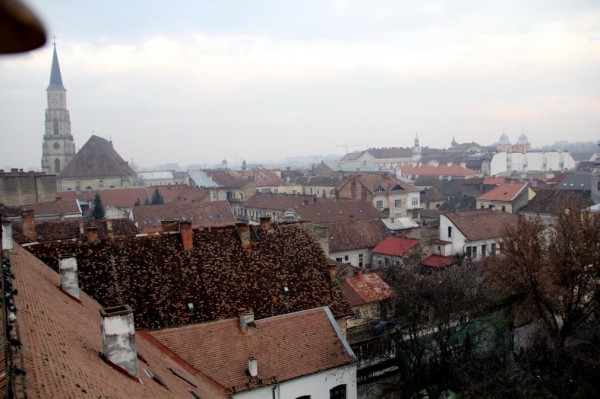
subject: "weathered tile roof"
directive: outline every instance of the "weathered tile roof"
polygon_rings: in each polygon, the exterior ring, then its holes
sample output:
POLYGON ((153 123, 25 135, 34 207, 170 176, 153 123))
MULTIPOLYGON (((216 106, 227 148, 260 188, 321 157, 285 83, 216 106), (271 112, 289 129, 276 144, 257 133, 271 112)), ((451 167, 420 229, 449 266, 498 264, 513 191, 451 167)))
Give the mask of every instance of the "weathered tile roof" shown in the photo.
POLYGON ((84 190, 79 192, 71 191, 65 191, 57 193, 57 197, 60 197, 62 202, 72 199, 77 199, 88 202, 92 202, 96 194, 100 195, 103 205, 118 208, 126 208, 134 206, 136 202, 143 204, 146 200, 150 201, 157 188, 165 203, 180 202, 202 202, 209 201, 210 190, 202 188, 192 187, 185 185, 167 185, 165 186, 131 187, 132 188, 111 188, 95 190, 84 190))
POLYGON ((239 187, 251 180, 257 187, 266 187, 283 185, 284 183, 279 174, 272 170, 266 169, 228 170, 218 169, 220 170, 206 170, 205 173, 210 177, 221 187, 239 187))
POLYGON ((314 196, 310 195, 293 195, 269 193, 256 193, 246 201, 244 205, 246 208, 250 208, 272 210, 279 210, 283 211, 296 206, 300 206, 305 203, 312 204, 314 203, 314 196))
POLYGON ((432 187, 422 191, 421 194, 421 202, 433 202, 444 201, 448 198, 436 187, 434 186, 432 187))
POLYGON ((193 248, 190 252, 183 249, 181 235, 177 233, 164 233, 125 239, 112 239, 93 242, 81 241, 63 241, 32 245, 27 248, 56 270, 57 260, 60 254, 75 254, 78 261, 80 286, 89 294, 105 306, 128 304, 134 309, 137 325, 142 328, 163 328, 235 316, 239 308, 252 308, 258 318, 328 305, 337 318, 349 314, 350 310, 342 295, 338 285, 332 283, 327 272, 328 261, 308 226, 302 223, 274 225, 271 230, 265 231, 259 226, 250 226, 251 244, 243 245, 238 230, 235 226, 220 228, 193 230, 193 248), (189 302, 195 304, 192 312, 188 307, 189 302))
POLYGON ((372 219, 370 220, 346 221, 327 224, 330 236, 329 245, 331 253, 350 250, 369 248, 373 248, 382 240, 390 235, 389 231, 380 219, 372 219))
POLYGON ((392 298, 395 295, 394 292, 377 273, 363 273, 344 279, 340 284, 345 295, 352 307, 368 303, 381 301, 392 298))
POLYGON ((90 177, 95 178, 103 176, 136 176, 136 174, 114 149, 112 143, 93 134, 90 138, 67 165, 63 169, 60 173, 60 178, 81 178, 90 177))
POLYGON ((377 189, 382 189, 385 191, 401 190, 409 192, 416 192, 420 191, 418 188, 411 184, 401 181, 392 174, 387 172, 381 172, 379 173, 368 173, 357 175, 351 175, 346 177, 336 188, 338 192, 343 189, 346 185, 351 184, 353 180, 356 180, 365 186, 366 189, 372 194, 377 189))
POLYGON ((471 169, 465 168, 457 164, 453 164, 450 166, 445 165, 433 166, 429 165, 419 166, 405 165, 401 167, 401 172, 403 175, 418 176, 448 176, 461 177, 478 176, 480 173, 471 169))
POLYGON ((184 362, 146 333, 140 332, 136 333, 136 344, 138 359, 139 382, 121 373, 101 359, 102 345, 100 326, 99 304, 82 291, 79 304, 59 290, 59 275, 17 245, 12 255, 13 286, 19 290, 19 294, 13 298, 18 309, 17 328, 22 347, 14 356, 14 362, 27 373, 23 376, 14 377, 25 379, 14 394, 35 398, 191 398, 190 391, 203 398, 229 398, 228 391, 184 362), (150 370, 162 380, 167 388, 148 377, 144 369, 150 370), (173 374, 170 369, 182 376, 185 380, 173 374))
POLYGON ((372 148, 366 151, 374 157, 379 159, 398 158, 408 158, 412 157, 413 153, 412 148, 394 147, 388 148, 372 148))
POLYGON ((552 190, 538 190, 535 197, 524 207, 521 209, 520 213, 535 213, 551 215, 556 215, 569 207, 574 207, 577 209, 585 209, 593 204, 591 197, 591 191, 577 190, 570 190, 564 189, 556 190, 550 189, 552 190))
MULTIPOLYGON (((133 222, 128 219, 112 219, 108 220, 91 220, 87 221, 79 220, 67 220, 35 221, 37 241, 48 241, 65 240, 81 238, 85 236, 85 229, 89 227, 97 227, 97 231, 98 237, 104 239, 110 235, 118 237, 133 237, 138 234, 138 230, 133 222)), ((22 235, 22 226, 20 222, 14 222, 13 227, 16 234, 15 239, 21 243, 31 242, 31 240, 22 235)))
POLYGON ((248 327, 248 332, 244 334, 240 329, 240 321, 236 318, 150 332, 154 337, 194 367, 224 386, 235 392, 245 391, 257 387, 274 384, 322 371, 351 364, 355 361, 353 354, 347 350, 343 343, 343 338, 336 330, 335 321, 326 308, 317 308, 268 318, 255 321, 255 327, 248 327), (252 382, 247 373, 249 357, 257 357, 258 375, 262 383, 252 382))
POLYGON ((81 215, 81 210, 76 200, 65 201, 59 200, 61 201, 55 201, 49 202, 24 205, 19 208, 24 209, 34 210, 35 215, 39 216, 48 215, 81 215))
POLYGON ((406 254, 413 248, 421 242, 419 240, 415 239, 392 237, 387 237, 379 243, 377 245, 371 252, 375 253, 393 256, 402 256, 406 254))
POLYGON ((523 191, 527 189, 528 183, 511 182, 513 183, 504 183, 495 187, 489 191, 477 197, 477 200, 500 201, 510 202, 515 200, 523 191))
POLYGON ((489 209, 481 209, 477 210, 458 212, 451 212, 443 214, 456 226, 469 241, 474 241, 488 239, 494 239, 502 236, 502 232, 506 225, 512 225, 517 224, 518 216, 507 212, 496 211, 489 209))
POLYGON ((300 185, 309 186, 327 186, 336 187, 342 180, 341 176, 337 175, 317 175, 315 176, 303 176, 296 178, 296 183, 300 185))
POLYGON ((436 254, 432 254, 421 261, 421 265, 424 266, 434 268, 441 268, 450 266, 455 263, 454 258, 440 255, 436 254))
POLYGON ((162 230, 161 221, 166 220, 171 220, 190 221, 193 228, 206 227, 217 227, 235 225, 236 219, 230 206, 227 201, 216 201, 212 202, 192 203, 179 202, 168 204, 141 206, 132 207, 132 214, 133 220, 141 232, 148 233, 157 232, 162 230))
POLYGON ((354 152, 347 153, 340 159, 343 161, 352 161, 358 159, 362 154, 366 152, 367 151, 356 151, 354 152))
POLYGON ((309 201, 307 205, 297 205, 293 207, 294 212, 304 221, 308 221, 315 224, 323 224, 336 222, 365 220, 376 219, 382 217, 381 212, 367 202, 359 200, 318 198, 316 201, 309 201))

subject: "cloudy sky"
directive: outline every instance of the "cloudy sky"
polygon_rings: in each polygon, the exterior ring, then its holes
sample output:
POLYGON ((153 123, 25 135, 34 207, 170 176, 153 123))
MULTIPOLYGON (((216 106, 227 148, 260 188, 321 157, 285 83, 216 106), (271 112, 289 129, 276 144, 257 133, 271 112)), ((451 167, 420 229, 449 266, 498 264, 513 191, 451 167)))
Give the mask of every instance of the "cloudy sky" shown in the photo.
MULTIPOLYGON (((504 130, 514 142, 523 130, 535 147, 561 140, 584 141, 600 139, 600 4, 597 0, 483 1, 307 0, 125 1, 25 0, 45 22, 49 35, 57 34, 57 47, 76 146, 81 147, 92 134, 112 139, 122 157, 143 166, 171 162, 183 164, 258 161, 296 155, 335 154, 372 147, 412 145, 416 133, 424 146, 447 147, 452 139, 491 144, 504 130)), ((39 167, 52 51, 51 43, 29 54, 0 57, 0 106, 3 132, 0 136, 1 166, 39 167)))

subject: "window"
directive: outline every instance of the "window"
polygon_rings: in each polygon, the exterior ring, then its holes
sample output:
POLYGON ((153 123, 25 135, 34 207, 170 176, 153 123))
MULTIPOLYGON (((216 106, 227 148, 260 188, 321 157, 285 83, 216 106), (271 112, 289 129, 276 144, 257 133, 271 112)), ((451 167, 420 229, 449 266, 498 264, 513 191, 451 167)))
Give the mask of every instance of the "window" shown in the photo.
POLYGON ((451 238, 452 236, 452 228, 450 225, 447 229, 447 234, 448 238, 451 238))
POLYGON ((363 255, 362 253, 358 255, 358 266, 361 267, 363 266, 363 255))
POLYGON ((397 199, 396 201, 395 199, 394 206, 397 207, 401 207, 402 205, 402 201, 401 199, 397 199))
POLYGON ((59 159, 55 159, 54 165, 55 167, 55 173, 59 173, 60 171, 60 161, 59 159))
POLYGON ((477 246, 473 246, 472 249, 472 256, 473 258, 477 258, 477 246))
POLYGON ((344 261, 348 262, 347 261, 349 260, 349 256, 347 255, 344 256, 344 261))
POLYGON ((312 397, 309 395, 302 395, 304 396, 300 396, 295 399, 309 399, 312 397))
POLYGON ((485 244, 481 246, 481 255, 482 257, 486 257, 487 248, 485 244))
POLYGON ((504 213, 506 210, 505 206, 503 205, 502 204, 502 208, 501 208, 504 213))
POLYGON ((419 199, 417 198, 412 198, 412 201, 411 202, 412 206, 418 206, 419 199))
POLYGON ((347 385, 343 384, 330 389, 330 399, 346 399, 346 386, 347 385))
POLYGON ((58 135, 59 133, 59 122, 57 118, 54 118, 53 121, 53 131, 55 135, 58 135))
POLYGON ((597 190, 600 191, 600 181, 598 181, 597 184, 597 190))
POLYGON ((491 254, 494 255, 496 254, 496 247, 497 247, 496 243, 492 243, 491 246, 491 254))
POLYGON ((472 250, 470 246, 468 247, 466 247, 466 256, 469 258, 473 257, 472 256, 472 250))
POLYGON ((376 207, 378 210, 382 210, 383 208, 383 202, 382 200, 378 200, 377 202, 376 200, 376 207))

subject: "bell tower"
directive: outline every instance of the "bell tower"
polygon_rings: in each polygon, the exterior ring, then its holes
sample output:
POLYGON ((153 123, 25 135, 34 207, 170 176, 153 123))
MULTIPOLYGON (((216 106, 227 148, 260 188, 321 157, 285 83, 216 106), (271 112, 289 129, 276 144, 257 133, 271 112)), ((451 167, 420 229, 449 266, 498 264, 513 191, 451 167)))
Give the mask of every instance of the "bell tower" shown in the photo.
POLYGON ((63 85, 56 49, 56 44, 54 41, 54 48, 49 86, 47 88, 47 108, 45 112, 45 133, 43 139, 42 157, 41 162, 42 171, 48 174, 54 174, 58 175, 75 154, 75 146, 73 137, 71 133, 70 115, 66 103, 66 90, 63 85))

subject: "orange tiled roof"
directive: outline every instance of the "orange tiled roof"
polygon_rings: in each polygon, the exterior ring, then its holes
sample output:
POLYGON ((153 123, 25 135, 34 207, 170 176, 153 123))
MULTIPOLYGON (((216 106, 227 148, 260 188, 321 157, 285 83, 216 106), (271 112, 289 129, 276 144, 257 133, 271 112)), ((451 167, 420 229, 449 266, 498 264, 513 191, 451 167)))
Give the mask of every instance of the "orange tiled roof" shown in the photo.
POLYGON ((480 173, 471 169, 465 168, 457 164, 453 164, 450 166, 445 165, 433 166, 429 165, 417 166, 406 165, 401 167, 401 172, 403 175, 414 176, 443 176, 466 177, 479 175, 480 173))
POLYGON ((250 327, 247 334, 241 334, 238 318, 187 326, 173 329, 161 330, 150 332, 154 337, 198 370, 212 378, 220 384, 238 392, 253 388, 252 384, 248 384, 249 378, 247 372, 249 356, 257 357, 258 374, 262 381, 262 386, 282 382, 310 374, 354 363, 354 356, 347 351, 335 327, 335 321, 327 308, 317 308, 268 318, 255 321, 256 327, 250 327))
POLYGON ((374 248, 372 252, 382 254, 393 256, 403 256, 420 243, 420 241, 416 239, 403 238, 391 237, 387 237, 382 241, 374 248))
POLYGON ((81 210, 79 206, 75 200, 65 201, 56 201, 41 203, 34 204, 24 205, 19 208, 24 209, 28 209, 33 210, 36 216, 47 215, 69 215, 81 215, 81 210))
POLYGON ((456 261, 452 257, 448 257, 436 254, 432 254, 421 261, 421 265, 424 266, 434 268, 439 268, 451 266, 456 261))
POLYGON ((390 298, 394 296, 394 292, 377 273, 364 273, 347 278, 340 283, 342 289, 351 306, 356 306, 368 303, 382 301, 390 298))
POLYGON ((503 201, 510 202, 516 199, 519 194, 527 187, 527 183, 505 183, 493 188, 493 189, 488 192, 481 195, 476 200, 480 200, 503 201))
POLYGON ((184 251, 180 233, 165 233, 129 238, 116 238, 91 242, 81 240, 39 243, 26 248, 57 271, 59 254, 75 254, 78 261, 80 287, 105 306, 115 306, 126 302, 134 309, 137 325, 142 328, 163 328, 236 316, 239 308, 252 308, 258 318, 328 305, 337 318, 351 313, 338 285, 333 284, 326 273, 328 262, 321 247, 303 223, 273 225, 272 230, 265 231, 259 226, 249 226, 251 241, 249 247, 244 247, 236 226, 193 230, 193 250, 184 251), (195 303, 195 310, 191 313, 187 303, 195 303), (282 291, 284 286, 288 286, 289 292, 282 291))
POLYGON ((84 293, 80 294, 81 304, 59 291, 59 275, 16 244, 12 257, 13 284, 20 292, 15 298, 15 305, 21 310, 18 314, 17 325, 22 348, 14 357, 14 362, 26 372, 25 376, 14 378, 24 378, 23 394, 32 398, 191 398, 191 391, 202 398, 229 398, 229 392, 206 376, 195 370, 145 333, 136 332, 136 346, 138 353, 138 367, 140 382, 134 380, 118 371, 101 359, 102 343, 100 328, 99 304, 84 293), (150 370, 162 380, 168 389, 148 377, 144 369, 150 370), (186 380, 176 377, 169 369, 173 370, 186 380))
POLYGON ((193 228, 206 227, 219 227, 231 225, 235 225, 236 219, 230 206, 227 201, 215 201, 213 202, 191 203, 180 202, 168 204, 141 206, 132 207, 132 213, 133 219, 141 232, 148 233, 162 231, 161 220, 170 220, 191 221, 193 228))
POLYGON ((459 212, 450 212, 443 215, 449 219, 463 234, 469 241, 474 241, 486 239, 493 239, 501 237, 504 229, 506 225, 512 225, 517 224, 518 216, 507 212, 497 211, 489 209, 474 210, 459 212))

